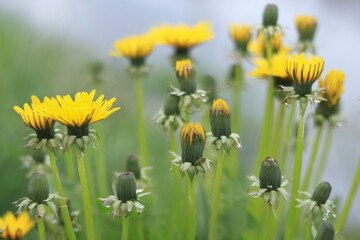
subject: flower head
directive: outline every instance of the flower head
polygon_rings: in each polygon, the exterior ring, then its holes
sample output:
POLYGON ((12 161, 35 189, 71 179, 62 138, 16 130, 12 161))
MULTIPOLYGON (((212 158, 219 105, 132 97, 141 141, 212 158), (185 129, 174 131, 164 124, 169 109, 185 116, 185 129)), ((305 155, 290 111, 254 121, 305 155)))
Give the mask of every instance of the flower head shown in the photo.
POLYGON ((325 88, 324 92, 319 94, 327 100, 327 104, 329 108, 333 107, 338 104, 341 95, 344 91, 344 85, 345 75, 343 71, 341 70, 330 70, 324 79, 320 79, 319 83, 319 87, 321 88, 325 88))
POLYGON ((315 240, 334 240, 335 238, 335 230, 333 226, 330 222, 326 221, 322 222, 317 232, 315 240))
POLYGON ((29 181, 28 188, 29 198, 33 201, 40 204, 41 203, 49 197, 49 185, 46 176, 40 173, 34 173, 31 177, 29 181))
POLYGON ((181 156, 183 161, 191 163, 193 166, 200 159, 202 158, 205 144, 205 133, 203 128, 201 124, 197 122, 195 124, 191 122, 192 123, 189 123, 185 124, 181 132, 181 146, 182 152, 181 156))
POLYGON ((215 137, 219 137, 223 136, 228 137, 231 133, 231 113, 229 108, 226 102, 221 99, 217 99, 219 100, 214 100, 213 103, 212 107, 210 111, 210 121, 212 133, 215 137))
POLYGON ((188 51, 193 47, 200 44, 208 41, 214 37, 214 33, 212 32, 212 28, 210 24, 206 22, 200 22, 193 26, 189 26, 184 24, 180 24, 176 26, 165 25, 161 27, 153 28, 151 29, 150 33, 153 37, 156 43, 167 45, 174 47, 176 51, 176 55, 188 55, 188 51))
POLYGON ((248 25, 243 25, 231 24, 229 27, 229 32, 232 39, 236 45, 238 51, 244 55, 247 53, 247 46, 251 38, 251 35, 252 27, 248 25))
MULTIPOLYGON (((248 48, 251 53, 255 56, 260 57, 266 57, 266 51, 265 40, 264 36, 260 31, 259 33, 256 40, 248 44, 248 48)), ((273 52, 274 53, 288 54, 290 50, 290 48, 282 44, 282 40, 283 34, 278 32, 276 32, 272 35, 271 40, 271 44, 273 52)))
POLYGON ((265 27, 269 27, 269 26, 273 27, 277 26, 278 13, 278 9, 277 5, 273 4, 267 4, 264 10, 263 15, 263 26, 265 27))
POLYGON ((317 24, 317 20, 314 16, 304 15, 299 15, 295 17, 295 22, 299 35, 300 41, 307 41, 311 42, 313 39, 317 24))
POLYGON ((196 73, 191 61, 188 59, 186 60, 181 60, 176 62, 176 75, 180 86, 180 90, 186 93, 187 94, 191 94, 195 92, 196 90, 196 73))
POLYGON ((111 51, 110 54, 111 56, 120 57, 124 57, 128 58, 131 62, 133 66, 140 66, 144 64, 144 61, 147 56, 151 53, 154 48, 154 42, 152 38, 148 35, 141 35, 137 36, 132 36, 124 38, 121 40, 115 42, 114 45, 115 50, 111 51))
POLYGON ((305 53, 301 53, 300 55, 293 54, 292 57, 287 56, 284 62, 284 67, 285 71, 290 78, 294 80, 294 90, 296 94, 302 97, 311 93, 311 89, 314 82, 321 76, 324 66, 324 60, 320 56, 316 57, 312 55, 305 58, 305 53))
POLYGON ((2 217, 0 217, 0 229, 4 230, 0 235, 1 238, 14 240, 23 238, 30 230, 34 227, 35 223, 27 212, 22 213, 16 218, 13 213, 9 211, 2 217))

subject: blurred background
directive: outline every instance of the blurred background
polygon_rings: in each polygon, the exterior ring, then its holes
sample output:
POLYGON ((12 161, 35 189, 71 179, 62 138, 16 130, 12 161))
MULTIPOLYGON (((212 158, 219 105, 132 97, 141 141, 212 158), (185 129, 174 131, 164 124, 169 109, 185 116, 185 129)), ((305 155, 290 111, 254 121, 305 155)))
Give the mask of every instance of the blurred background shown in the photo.
MULTIPOLYGON (((228 0, 220 1, 205 0, 191 1, 168 0, 116 1, 74 1, 64 0, 42 1, 0 0, 0 112, 1 116, 0 133, 0 215, 15 207, 10 203, 26 194, 27 184, 25 177, 27 170, 22 168, 20 157, 30 153, 24 147, 24 142, 21 138, 32 132, 26 128, 12 107, 30 101, 31 94, 41 98, 58 94, 73 94, 79 91, 90 91, 93 87, 89 77, 93 62, 100 61, 104 64, 104 70, 101 76, 101 91, 106 98, 117 97, 116 105, 122 109, 104 122, 105 148, 108 170, 109 190, 111 184, 112 170, 122 171, 127 157, 137 152, 136 117, 132 81, 126 74, 125 69, 129 63, 124 59, 110 57, 108 53, 111 49, 114 41, 133 34, 141 34, 148 31, 150 27, 167 23, 171 24, 184 23, 192 25, 202 20, 211 22, 216 36, 213 40, 193 49, 192 55, 196 62, 199 79, 208 73, 218 81, 219 97, 230 100, 230 92, 225 83, 232 61, 229 56, 234 46, 228 34, 228 24, 233 23, 247 23, 257 27, 261 23, 262 11, 267 1, 232 1, 228 0)), ((355 0, 319 0, 287 1, 271 1, 279 6, 279 23, 284 26, 285 37, 284 42, 292 45, 297 39, 294 17, 298 14, 309 14, 318 17, 318 27, 314 41, 317 48, 317 53, 325 59, 325 72, 331 69, 342 69, 346 75, 345 92, 341 100, 341 109, 345 122, 342 127, 335 130, 334 138, 324 179, 333 185, 332 199, 339 195, 343 199, 347 196, 359 155, 360 107, 359 97, 360 73, 357 68, 357 57, 360 52, 360 2, 355 0)), ((163 220, 156 221, 159 227, 166 226, 166 218, 170 213, 162 204, 168 199, 167 194, 171 185, 168 169, 167 138, 161 129, 151 123, 151 119, 162 107, 170 82, 176 80, 169 58, 172 53, 172 48, 158 45, 147 61, 151 68, 150 75, 144 82, 146 112, 151 161, 154 166, 154 206, 148 206, 149 214, 164 216, 163 220)), ((247 79, 241 104, 242 118, 242 141, 244 147, 242 157, 244 177, 254 173, 248 172, 254 157, 260 134, 266 83, 254 79, 247 79)), ((355 199, 345 230, 349 233, 359 231, 360 215, 360 190, 355 199)), ((308 145, 314 137, 313 122, 308 120, 308 145)), ((65 189, 79 195, 79 189, 74 189, 64 180, 65 189)), ((303 168, 306 165, 311 147, 305 149, 303 168)), ((247 73, 253 68, 250 62, 245 65, 247 73)), ((60 167, 64 164, 58 160, 60 167)), ((309 113, 316 108, 311 107, 309 113)), ((151 222, 150 217, 145 220, 151 222)))

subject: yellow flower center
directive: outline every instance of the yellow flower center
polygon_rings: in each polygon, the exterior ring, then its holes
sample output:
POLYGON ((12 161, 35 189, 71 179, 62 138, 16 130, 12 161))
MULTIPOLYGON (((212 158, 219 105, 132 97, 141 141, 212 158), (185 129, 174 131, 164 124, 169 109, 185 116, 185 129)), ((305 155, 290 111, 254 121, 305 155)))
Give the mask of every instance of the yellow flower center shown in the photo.
POLYGON ((205 135, 204 130, 201 124, 197 122, 195 124, 192 122, 186 124, 185 125, 182 130, 181 134, 181 138, 185 141, 189 142, 191 144, 194 138, 197 137, 199 137, 203 140, 201 141, 205 141, 205 135))
POLYGON ((224 100, 220 99, 216 99, 218 100, 214 100, 213 103, 211 110, 212 114, 214 112, 220 112, 220 111, 224 113, 227 117, 230 113, 230 110, 227 104, 224 100))
POLYGON ((178 76, 182 78, 184 76, 186 80, 189 78, 189 75, 194 73, 194 71, 195 71, 191 62, 188 58, 187 60, 181 60, 176 62, 176 71, 178 76))

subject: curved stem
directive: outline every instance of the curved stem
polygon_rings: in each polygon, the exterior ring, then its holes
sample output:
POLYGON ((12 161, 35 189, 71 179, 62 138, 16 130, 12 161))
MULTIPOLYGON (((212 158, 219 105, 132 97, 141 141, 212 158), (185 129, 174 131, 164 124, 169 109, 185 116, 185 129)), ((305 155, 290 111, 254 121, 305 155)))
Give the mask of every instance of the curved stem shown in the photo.
POLYGON ((39 235, 39 239, 42 240, 46 240, 46 235, 45 230, 44 221, 42 217, 38 217, 37 220, 38 229, 39 235))
POLYGON ((289 117, 286 130, 284 141, 283 140, 282 153, 280 159, 280 168, 284 171, 286 166, 287 154, 289 151, 289 144, 291 137, 292 133, 293 125, 294 120, 296 111, 296 104, 293 104, 291 107, 289 115, 289 117))
POLYGON ((296 198, 299 188, 301 175, 302 159, 303 148, 304 126, 304 116, 306 108, 306 104, 304 108, 301 103, 301 98, 300 100, 299 117, 299 121, 297 135, 297 144, 296 149, 295 162, 293 172, 293 183, 291 195, 291 199, 285 232, 284 240, 293 240, 296 226, 294 226, 296 219, 297 212, 298 208, 295 208, 296 202, 295 196, 296 198))
POLYGON ((276 125, 273 139, 272 152, 272 156, 277 159, 278 157, 278 153, 280 142, 281 137, 282 135, 283 125, 285 113, 285 108, 286 108, 285 104, 280 103, 282 104, 279 107, 279 111, 276 125))
POLYGON ((195 182, 193 178, 193 182, 189 180, 189 207, 188 226, 188 240, 195 240, 196 226, 196 217, 195 198, 195 182))
POLYGON ((126 217, 124 213, 123 217, 122 228, 122 240, 128 240, 129 223, 129 217, 126 217))
POLYGON ((336 223, 335 228, 337 233, 340 233, 345 223, 349 212, 351 207, 356 193, 359 186, 360 180, 360 158, 359 158, 357 167, 353 181, 352 185, 349 192, 348 196, 345 203, 344 208, 339 217, 337 222, 336 223))
POLYGON ((81 151, 81 150, 77 149, 78 167, 82 192, 83 203, 85 216, 85 220, 87 237, 88 240, 93 240, 95 239, 95 235, 93 219, 90 197, 87 180, 86 176, 84 159, 84 155, 81 151))
POLYGON ((76 236, 73 228, 67 204, 64 198, 64 192, 61 183, 54 155, 52 151, 48 150, 52 172, 53 172, 55 183, 57 191, 62 198, 59 199, 60 207, 67 235, 68 239, 72 240, 76 240, 76 236))
POLYGON ((225 152, 222 148, 218 153, 217 167, 216 172, 214 189, 213 196, 212 208, 210 224, 209 233, 209 240, 215 240, 216 235, 217 221, 219 209, 220 201, 220 197, 221 179, 222 175, 223 161, 225 153, 225 152))
POLYGON ((140 77, 139 76, 135 78, 136 101, 137 114, 138 122, 138 133, 139 135, 140 153, 142 161, 142 166, 145 167, 149 166, 148 153, 147 138, 145 122, 144 105, 143 94, 143 90, 142 81, 140 77))
POLYGON ((302 188, 302 191, 307 191, 312 174, 314 162, 315 162, 318 148, 322 133, 323 125, 322 123, 318 128, 317 134, 313 145, 313 148, 308 166, 306 173, 306 174, 302 188))

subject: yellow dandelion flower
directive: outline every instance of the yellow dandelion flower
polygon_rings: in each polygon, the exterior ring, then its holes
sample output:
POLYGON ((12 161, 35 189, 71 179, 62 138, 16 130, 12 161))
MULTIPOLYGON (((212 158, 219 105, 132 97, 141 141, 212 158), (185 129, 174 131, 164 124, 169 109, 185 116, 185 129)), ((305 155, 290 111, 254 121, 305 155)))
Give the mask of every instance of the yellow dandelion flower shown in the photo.
POLYGON ((212 27, 210 23, 204 22, 200 22, 193 26, 189 26, 184 24, 180 24, 175 26, 166 25, 159 27, 150 29, 150 34, 151 34, 156 43, 171 46, 176 49, 176 54, 184 55, 188 54, 188 50, 193 47, 202 43, 206 42, 210 40, 214 37, 214 33, 212 31, 212 27))
POLYGON ((242 53, 246 53, 247 51, 247 46, 251 38, 251 34, 252 28, 250 25, 242 25, 232 24, 229 26, 229 30, 230 36, 235 43, 238 50, 242 53))
POLYGON ((341 95, 344 91, 344 85, 345 75, 343 71, 341 70, 330 70, 324 79, 320 79, 319 83, 319 87, 321 88, 325 88, 324 92, 320 94, 320 95, 326 99, 327 99, 327 103, 329 108, 334 107, 339 101, 341 95))
POLYGON ((38 107, 36 107, 41 105, 40 101, 36 96, 32 96, 32 101, 31 108, 28 103, 24 103, 23 109, 18 106, 14 106, 13 108, 22 118, 25 124, 26 125, 31 128, 35 130, 38 138, 39 140, 44 139, 50 139, 54 138, 54 121, 50 118, 48 118, 43 115, 38 111, 38 107))
POLYGON ((300 37, 300 41, 312 41, 317 25, 317 20, 314 16, 304 15, 299 15, 295 17, 295 23, 300 37))
POLYGON ((131 60, 132 65, 137 66, 143 65, 144 63, 145 58, 153 51, 154 47, 154 43, 153 38, 148 35, 140 35, 138 36, 131 36, 124 38, 121 40, 115 42, 114 45, 115 50, 111 51, 110 54, 111 56, 120 57, 125 57, 131 60))
POLYGON ((0 217, 0 229, 4 230, 0 235, 1 238, 4 239, 14 240, 21 239, 34 227, 35 223, 27 212, 22 213, 16 218, 13 213, 9 211, 2 217, 0 217))
MULTIPOLYGON (((264 37, 262 33, 259 33, 256 40, 254 41, 249 42, 248 47, 248 49, 252 55, 260 57, 266 57, 265 41, 264 37)), ((273 36, 271 40, 271 42, 272 48, 274 53, 284 54, 288 54, 290 52, 290 48, 289 47, 282 44, 282 39, 283 35, 280 33, 276 32, 273 36)))
POLYGON ((266 58, 260 58, 253 60, 253 65, 254 63, 255 67, 247 76, 251 77, 262 78, 267 78, 268 76, 272 76, 276 77, 281 78, 291 83, 291 82, 287 74, 284 69, 283 64, 284 60, 287 56, 284 54, 274 54, 271 59, 271 65, 269 62, 266 58))
POLYGON ((205 134, 204 130, 202 126, 199 122, 195 122, 195 124, 192 122, 185 124, 182 130, 181 135, 181 140, 190 144, 192 144, 194 139, 200 139, 200 141, 205 142, 205 134))
POLYGON ((291 59, 290 55, 285 58, 284 63, 283 62, 285 71, 290 78, 294 80, 294 87, 295 93, 300 96, 304 96, 311 93, 311 89, 312 85, 321 75, 324 68, 324 60, 320 56, 318 57, 312 55, 305 58, 305 53, 301 53, 300 55, 293 54, 291 59))

